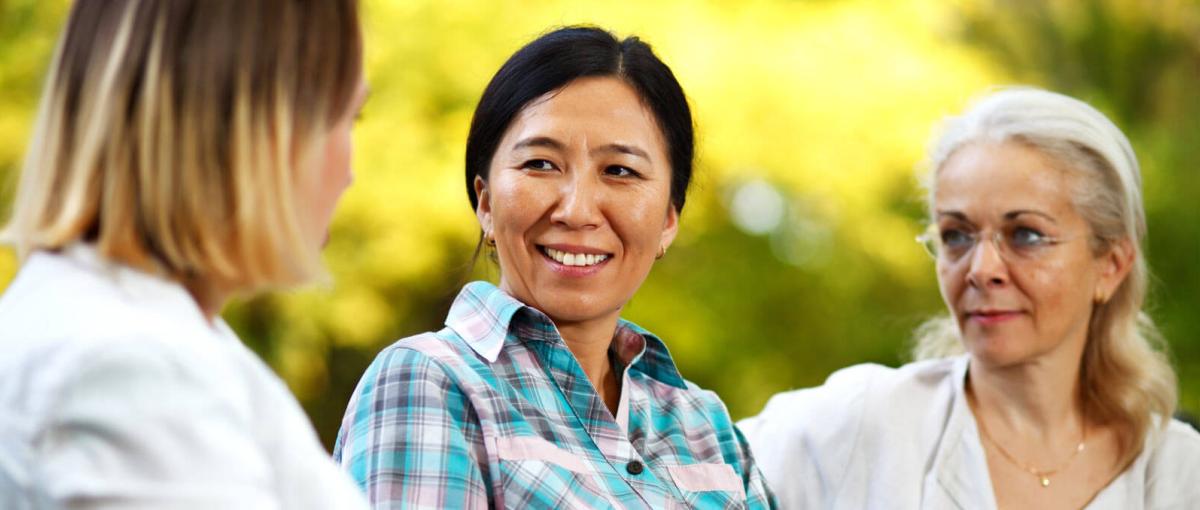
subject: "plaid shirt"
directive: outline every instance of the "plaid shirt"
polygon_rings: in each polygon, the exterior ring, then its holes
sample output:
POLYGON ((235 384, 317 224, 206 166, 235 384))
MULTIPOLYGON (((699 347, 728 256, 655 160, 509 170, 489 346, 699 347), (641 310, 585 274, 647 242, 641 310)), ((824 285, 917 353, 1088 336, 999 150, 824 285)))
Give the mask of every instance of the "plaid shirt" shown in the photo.
POLYGON ((624 374, 618 416, 612 416, 548 317, 482 281, 464 287, 450 310, 445 329, 404 339, 382 351, 366 372, 350 402, 335 447, 334 456, 366 491, 375 508, 772 508, 775 503, 743 440, 717 396, 683 380, 663 343, 652 334, 625 320, 619 323, 609 355, 624 374))

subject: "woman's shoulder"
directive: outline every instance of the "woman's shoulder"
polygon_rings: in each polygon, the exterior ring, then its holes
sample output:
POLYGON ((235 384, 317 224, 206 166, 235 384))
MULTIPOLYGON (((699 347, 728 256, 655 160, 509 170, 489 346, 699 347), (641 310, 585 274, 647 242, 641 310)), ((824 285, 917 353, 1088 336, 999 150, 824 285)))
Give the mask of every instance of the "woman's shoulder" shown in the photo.
POLYGON ((1190 425, 1173 418, 1160 433, 1154 446, 1143 453, 1146 459, 1145 485, 1147 508, 1191 508, 1200 498, 1200 433, 1190 425))
POLYGON ((446 328, 436 332, 425 332, 400 339, 380 351, 364 373, 363 382, 391 383, 409 380, 431 383, 431 387, 453 387, 480 376, 487 371, 487 366, 476 356, 467 343, 450 329, 446 328))
POLYGON ((0 405, 13 413, 10 419, 0 420, 0 431, 8 450, 17 457, 17 463, 46 463, 71 457, 71 452, 88 447, 88 433, 103 438, 91 446, 98 449, 113 448, 117 458, 146 458, 166 452, 164 438, 228 438, 230 431, 249 431, 253 422, 255 396, 241 385, 247 379, 227 364, 200 362, 195 352, 184 352, 165 343, 134 337, 120 337, 85 341, 45 342, 23 351, 23 356, 0 371, 0 405), (147 433, 155 437, 141 437, 138 448, 126 448, 121 442, 147 433), (58 438, 50 443, 36 440, 47 435, 58 438))
POLYGON ((1170 472, 1175 471, 1186 471, 1190 473, 1200 473, 1200 432, 1188 424, 1173 418, 1158 434, 1157 438, 1152 437, 1150 441, 1154 442, 1154 446, 1147 450, 1149 468, 1154 471, 1170 472))
POLYGON ((0 398, 6 408, 23 410, 30 431, 50 424, 72 406, 80 410, 113 411, 159 399, 177 403, 178 412, 212 413, 212 405, 220 406, 224 417, 245 425, 265 409, 263 403, 278 403, 277 396, 289 396, 281 380, 220 321, 212 325, 181 286, 128 268, 101 263, 90 251, 77 247, 64 253, 37 253, 29 259, 6 294, 0 316, 0 398), (201 403, 188 408, 187 403, 201 403))
MULTIPOLYGON (((963 361, 958 358, 942 358, 913 362, 896 368, 870 363, 851 366, 839 370, 830 375, 822 385, 779 393, 770 398, 761 416, 785 418, 788 422, 798 423, 817 418, 826 423, 839 417, 855 417, 864 413, 864 406, 871 404, 903 403, 908 408, 918 406, 920 401, 930 399, 936 395, 952 389, 955 383, 958 366, 963 361)), ((883 405, 880 410, 889 409, 890 405, 883 405)))
POLYGON ((952 395, 961 359, 948 358, 914 362, 895 368, 874 364, 853 365, 836 371, 820 386, 783 392, 772 397, 759 415, 740 421, 738 425, 746 436, 765 476, 776 485, 777 496, 783 501, 799 505, 821 506, 831 504, 853 467, 874 458, 877 447, 894 448, 913 443, 913 432, 919 430, 928 412, 943 412, 949 406, 935 405, 941 395, 952 395))
POLYGON ((907 429, 925 421, 925 414, 932 412, 944 412, 949 406, 937 404, 943 400, 948 401, 954 393, 954 385, 963 360, 958 358, 945 358, 910 363, 897 368, 873 364, 854 365, 834 372, 821 386, 788 391, 772 396, 759 415, 742 420, 738 424, 754 446, 760 448, 787 443, 802 445, 813 456, 843 458, 859 446, 859 439, 865 435, 876 436, 880 433, 905 435, 907 429))
POLYGON ((430 331, 420 333, 399 339, 383 349, 376 356, 375 363, 387 367, 398 367, 404 365, 455 365, 463 361, 464 355, 470 352, 470 348, 465 341, 448 328, 438 331, 430 331))
POLYGON ((702 414, 706 417, 705 421, 714 427, 719 432, 727 432, 732 434, 734 429, 734 422, 723 399, 715 391, 704 388, 689 380, 683 379, 683 388, 670 388, 669 392, 655 391, 657 408, 670 408, 675 411, 687 411, 702 414))
POLYGON ((1177 419, 1171 419, 1163 434, 1163 440, 1158 449, 1165 449, 1184 454, 1200 467, 1200 434, 1194 426, 1177 419))
MULTIPOLYGON (((152 328, 129 327, 61 337, 26 339, 7 339, 0 348, 4 362, 0 364, 0 383, 5 389, 0 395, 6 407, 28 411, 26 418, 50 420, 64 412, 66 403, 70 402, 82 409, 110 410, 162 398, 178 401, 210 401, 223 403, 231 417, 251 415, 252 401, 258 399, 258 372, 242 358, 254 355, 241 345, 210 338, 183 339, 193 333, 152 328)), ((263 372, 273 376, 264 365, 263 372)))
POLYGON ((74 245, 56 253, 38 252, 30 256, 0 300, 0 347, 23 347, 31 343, 58 342, 62 348, 86 348, 91 341, 109 342, 118 339, 158 340, 176 344, 208 335, 210 329, 202 313, 186 290, 177 283, 115 263, 104 261, 91 247, 74 245))
MULTIPOLYGON (((273 496, 274 488, 264 482, 264 468, 279 477, 333 470, 320 466, 328 461, 302 411, 281 381, 242 345, 229 342, 179 342, 134 336, 43 343, 17 371, 0 373, 0 406, 20 414, 0 421, 0 449, 14 455, 10 473, 58 479, 55 491, 85 495, 95 487, 115 484, 131 490, 145 486, 148 475, 157 483, 187 485, 212 484, 217 492, 234 490, 249 501, 273 496), (90 455, 97 459, 84 465, 77 460, 90 455)), ((309 479, 312 484, 324 486, 335 482, 309 479)))
POLYGON ((1151 484, 1155 478, 1161 479, 1187 477, 1190 483, 1200 490, 1200 468, 1200 432, 1188 424, 1173 418, 1159 434, 1156 444, 1146 452, 1151 484))

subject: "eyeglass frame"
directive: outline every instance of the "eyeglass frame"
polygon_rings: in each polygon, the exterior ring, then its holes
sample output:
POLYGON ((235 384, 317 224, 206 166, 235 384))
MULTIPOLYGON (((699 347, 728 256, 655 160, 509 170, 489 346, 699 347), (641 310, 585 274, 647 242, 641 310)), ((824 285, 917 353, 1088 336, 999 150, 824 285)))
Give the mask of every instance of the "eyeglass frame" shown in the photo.
MULTIPOLYGON (((998 254, 1007 262, 1034 260, 1038 257, 1023 256, 1019 254, 1019 250, 1013 248, 1003 229, 993 231, 989 237, 998 254)), ((935 260, 940 260, 942 256, 938 247, 943 246, 941 235, 936 224, 930 224, 923 233, 915 237, 915 241, 923 247, 925 252, 935 260)), ((1041 240, 1040 244, 1030 247, 1040 249, 1049 248, 1069 242, 1082 236, 1050 236, 1039 233, 1041 240)), ((983 231, 962 233, 973 241, 959 256, 951 258, 947 255, 946 260, 950 262, 956 262, 965 258, 979 246, 983 231)), ((1013 231, 1025 227, 1016 227, 1013 231)))

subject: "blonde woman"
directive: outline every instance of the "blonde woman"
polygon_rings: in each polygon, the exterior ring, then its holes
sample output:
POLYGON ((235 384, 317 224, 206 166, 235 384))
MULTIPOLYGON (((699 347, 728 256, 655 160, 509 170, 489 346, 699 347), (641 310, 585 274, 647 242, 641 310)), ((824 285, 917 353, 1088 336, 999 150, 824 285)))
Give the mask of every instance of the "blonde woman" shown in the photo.
POLYGON ((775 395, 760 415, 740 423, 763 470, 785 508, 1041 508, 1138 509, 1192 508, 1200 498, 1200 434, 1171 418, 1176 404, 1176 381, 1148 317, 1142 311, 1148 275, 1142 248, 1146 232, 1138 164, 1127 138, 1101 113, 1081 101, 1039 89, 1009 89, 990 94, 950 123, 933 150, 928 181, 931 228, 923 238, 936 260, 937 276, 950 316, 932 321, 919 330, 918 361, 895 370, 867 364, 835 372, 823 387, 775 395))
POLYGON ((75 2, 56 49, 6 233, 23 265, 0 301, 0 508, 366 508, 359 491, 331 462, 294 397, 274 374, 238 340, 217 314, 231 295, 302 282, 320 272, 318 257, 335 203, 350 181, 350 132, 364 95, 357 7, 353 0, 306 2, 258 0, 109 0, 75 2))

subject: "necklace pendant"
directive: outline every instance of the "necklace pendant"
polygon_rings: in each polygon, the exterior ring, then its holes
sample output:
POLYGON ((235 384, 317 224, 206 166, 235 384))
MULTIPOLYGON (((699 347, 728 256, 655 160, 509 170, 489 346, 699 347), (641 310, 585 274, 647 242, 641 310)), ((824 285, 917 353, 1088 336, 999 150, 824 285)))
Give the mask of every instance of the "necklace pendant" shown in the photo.
POLYGON ((1040 476, 1040 483, 1043 488, 1047 487, 1050 485, 1050 481, 1048 477, 1044 476, 1040 476))

